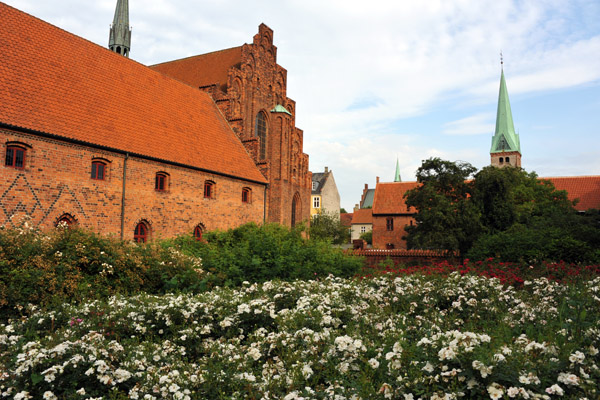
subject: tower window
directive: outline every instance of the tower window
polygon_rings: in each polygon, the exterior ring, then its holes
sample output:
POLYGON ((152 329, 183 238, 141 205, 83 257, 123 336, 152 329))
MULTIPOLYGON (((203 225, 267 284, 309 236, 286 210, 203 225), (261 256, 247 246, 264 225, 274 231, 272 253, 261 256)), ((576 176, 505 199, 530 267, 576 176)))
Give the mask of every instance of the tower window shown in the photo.
POLYGON ((148 226, 143 222, 139 222, 141 223, 138 223, 134 231, 134 241, 138 243, 146 243, 148 239, 148 226))
POLYGON ((507 164, 508 163, 510 162, 510 158, 508 157, 507 156, 505 160, 507 164))
POLYGON ((214 192, 215 183, 212 181, 208 181, 207 179, 204 184, 204 198, 208 198, 209 199, 214 198, 215 193, 214 192))
POLYGON ((25 155, 26 151, 24 148, 15 146, 8 146, 6 152, 5 162, 5 166, 11 167, 19 169, 23 169, 25 162, 25 155))
POLYGON ((504 162, 503 157, 500 157, 499 159, 499 163, 502 164, 504 162))
POLYGON ((259 139, 259 156, 262 161, 266 158, 266 151, 267 129, 267 124, 265 115, 262 111, 257 114, 255 125, 255 134, 259 139))
POLYGON ((251 189, 249 188, 243 188, 242 191, 242 202, 245 203, 250 203, 251 201, 251 189))
POLYGON ((92 164, 91 174, 91 178, 97 180, 105 180, 106 174, 106 165, 104 162, 98 161, 93 161, 92 164))
POLYGON ((386 227, 387 231, 393 231, 394 229, 393 222, 393 218, 389 217, 386 220, 386 227))

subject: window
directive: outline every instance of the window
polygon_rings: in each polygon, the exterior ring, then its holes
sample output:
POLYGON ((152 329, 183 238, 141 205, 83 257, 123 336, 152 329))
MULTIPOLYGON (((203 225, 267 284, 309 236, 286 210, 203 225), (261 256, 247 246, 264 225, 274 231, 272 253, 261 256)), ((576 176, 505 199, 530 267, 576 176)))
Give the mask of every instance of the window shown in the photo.
POLYGON ((316 196, 314 197, 313 198, 313 208, 320 208, 320 197, 316 196))
POLYGON ((499 160, 500 164, 502 164, 504 162, 503 157, 500 157, 499 160))
POLYGON ((25 162, 25 155, 26 151, 24 148, 15 146, 8 146, 6 151, 5 166, 11 167, 19 169, 23 169, 25 162))
POLYGON ((165 191, 167 187, 167 174, 160 172, 156 174, 155 179, 155 190, 158 191, 165 191))
POLYGON ((318 183, 319 182, 313 181, 312 184, 312 189, 313 191, 317 189, 318 183))
POLYGON ((361 226, 360 229, 360 233, 366 233, 366 228, 365 226, 361 226))
POLYGON ((506 157, 505 162, 508 163, 510 162, 510 157, 506 157))
POLYGON ((194 229, 194 230, 193 234, 196 241, 200 241, 202 240, 203 230, 201 226, 199 225, 197 225, 194 229))
POLYGON ((260 159, 265 159, 266 157, 267 124, 265 115, 262 111, 257 114, 255 125, 255 134, 259 139, 259 155, 260 159))
POLYGON ((394 244, 392 243, 387 243, 386 245, 386 249, 390 250, 393 249, 394 249, 394 244))
POLYGON ((106 165, 104 162, 98 161, 93 161, 92 164, 91 174, 91 178, 97 180, 104 180, 106 176, 106 165))
POLYGON ((75 224, 76 222, 74 218, 69 214, 63 214, 57 219, 56 223, 56 227, 63 227, 68 228, 75 224))
POLYGON ((386 227, 387 231, 392 231, 394 230, 393 223, 393 218, 389 217, 386 220, 386 227))
POLYGON ((242 191, 242 202, 245 203, 250 203, 251 201, 251 189, 249 188, 243 188, 242 191))
POLYGON ((211 181, 205 181, 204 188, 204 197, 207 198, 214 198, 214 189, 215 183, 211 181))
POLYGON ((146 243, 148 239, 148 228, 146 224, 143 222, 141 222, 137 224, 137 225, 134 232, 134 241, 138 243, 146 243))

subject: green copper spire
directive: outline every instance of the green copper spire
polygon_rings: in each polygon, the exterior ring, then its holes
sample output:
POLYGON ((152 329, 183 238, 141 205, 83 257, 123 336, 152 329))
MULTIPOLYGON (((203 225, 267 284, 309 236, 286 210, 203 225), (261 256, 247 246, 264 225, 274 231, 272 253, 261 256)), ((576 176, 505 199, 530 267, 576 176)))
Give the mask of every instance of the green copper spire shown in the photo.
POLYGON ((396 168, 394 182, 401 182, 400 170, 398 157, 397 159, 396 168))
POLYGON ((131 40, 131 31, 129 23, 128 0, 117 0, 117 4, 114 17, 113 22, 110 28, 109 39, 109 49, 127 57, 129 56, 131 40))
POLYGON ((504 74, 502 69, 499 94, 496 123, 495 133, 492 139, 492 144, 490 153, 509 152, 521 152, 519 136, 515 132, 511 110, 504 74))

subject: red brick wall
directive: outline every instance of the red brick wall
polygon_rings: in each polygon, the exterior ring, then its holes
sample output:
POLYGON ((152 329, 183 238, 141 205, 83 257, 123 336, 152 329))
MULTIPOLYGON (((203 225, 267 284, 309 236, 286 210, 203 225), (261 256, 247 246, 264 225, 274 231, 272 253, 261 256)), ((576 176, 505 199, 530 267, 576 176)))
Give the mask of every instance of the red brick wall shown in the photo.
POLYGON ((412 220, 414 224, 414 219, 408 215, 373 215, 373 248, 378 249, 386 249, 388 244, 392 244, 394 249, 407 249, 406 241, 401 238, 407 234, 404 228, 406 225, 410 225, 412 220), (387 218, 393 218, 393 230, 388 232, 387 228, 387 218))
MULTIPOLYGON (((0 130, 0 226, 12 226, 24 217, 30 217, 34 225, 46 229, 53 227, 60 216, 67 213, 74 217, 79 224, 100 232, 121 235, 121 209, 125 155, 64 142, 6 130, 0 130), (28 145, 24 170, 5 166, 6 144, 14 141, 28 145), (94 158, 101 158, 107 161, 106 179, 102 181, 90 179, 91 163, 94 158)), ((201 224, 207 230, 231 228, 247 222, 263 223, 264 209, 264 185, 129 156, 126 162, 127 168, 125 194, 124 239, 132 239, 136 224, 143 219, 149 223, 152 237, 169 237, 184 233, 192 233, 195 226, 201 224), (166 192, 155 191, 155 176, 158 171, 168 174, 166 192), (205 199, 203 193, 205 179, 215 181, 215 195, 213 199, 205 199), (242 203, 241 194, 244 187, 251 188, 251 203, 242 203)))

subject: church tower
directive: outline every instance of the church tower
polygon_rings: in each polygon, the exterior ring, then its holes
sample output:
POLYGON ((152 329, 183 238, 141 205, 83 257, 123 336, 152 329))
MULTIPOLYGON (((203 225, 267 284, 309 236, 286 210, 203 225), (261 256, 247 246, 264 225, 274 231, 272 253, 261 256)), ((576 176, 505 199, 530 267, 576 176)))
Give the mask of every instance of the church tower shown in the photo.
POLYGON ((495 133, 492 139, 492 144, 490 152, 492 166, 501 167, 509 165, 515 167, 521 167, 521 155, 519 135, 515 133, 512 115, 504 74, 502 68, 499 94, 495 133))
POLYGON ((117 0, 117 4, 114 17, 113 22, 110 28, 109 39, 109 49, 126 57, 129 57, 131 37, 131 30, 129 26, 128 0, 117 0))

